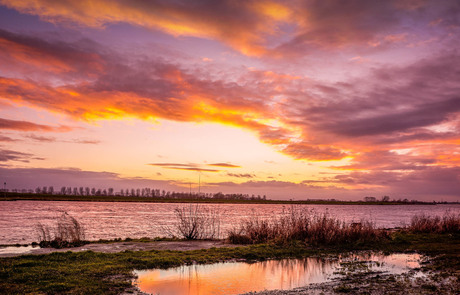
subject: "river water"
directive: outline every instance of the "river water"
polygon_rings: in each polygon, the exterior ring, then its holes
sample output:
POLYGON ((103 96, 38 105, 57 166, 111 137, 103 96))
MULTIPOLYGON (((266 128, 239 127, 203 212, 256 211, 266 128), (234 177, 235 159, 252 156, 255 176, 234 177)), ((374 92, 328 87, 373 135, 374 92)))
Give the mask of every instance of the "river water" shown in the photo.
MULTIPOLYGON (((0 205, 0 244, 30 243, 38 240, 36 225, 40 223, 47 225, 53 225, 57 217, 66 212, 77 219, 84 226, 87 240, 126 238, 157 237, 166 236, 165 228, 171 225, 176 219, 174 209, 183 206, 191 206, 187 204, 155 203, 101 202, 40 201, 39 201, 2 201, 0 205)), ((389 228, 399 227, 410 222, 411 217, 417 214, 442 215, 447 211, 454 213, 460 213, 460 204, 453 205, 295 205, 321 213, 327 212, 331 215, 345 221, 359 221, 363 219, 373 221, 378 227, 389 228)), ((249 204, 204 204, 199 206, 220 212, 221 233, 223 234, 244 219, 256 215, 262 218, 272 217, 281 214, 291 207, 285 205, 249 204)))

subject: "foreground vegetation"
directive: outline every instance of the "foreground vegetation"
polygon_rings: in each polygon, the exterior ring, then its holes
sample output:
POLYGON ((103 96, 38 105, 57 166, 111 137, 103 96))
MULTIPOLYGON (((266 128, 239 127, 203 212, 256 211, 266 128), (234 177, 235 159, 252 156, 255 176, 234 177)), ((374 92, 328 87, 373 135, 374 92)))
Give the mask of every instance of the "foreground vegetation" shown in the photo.
MULTIPOLYGON (((300 208, 293 207, 283 215, 266 220, 260 220, 255 216, 238 225, 229 233, 228 240, 233 243, 245 243, 254 245, 232 248, 216 248, 188 251, 125 251, 117 253, 73 252, 57 252, 46 255, 26 255, 17 257, 0 259, 0 294, 117 294, 132 290, 133 269, 166 268, 185 264, 200 263, 211 263, 232 260, 247 261, 315 256, 332 257, 346 253, 363 250, 378 251, 385 253, 404 252, 417 252, 431 257, 423 268, 436 272, 437 276, 453 278, 454 286, 448 287, 458 291, 460 263, 460 215, 448 213, 441 217, 423 215, 414 217, 408 227, 393 231, 377 229, 371 222, 364 222, 347 224, 326 214, 319 214, 300 208)), ((177 232, 185 239, 195 239, 211 237, 216 234, 219 219, 216 212, 203 210, 197 205, 176 209, 177 221, 177 232)), ((43 226, 38 227, 43 242, 56 243, 81 243, 85 232, 78 221, 64 213, 57 221, 56 226, 51 228, 43 226)), ((338 292, 356 292, 345 285, 334 290, 338 292)), ((360 284, 359 278, 355 278, 355 287, 360 284)), ((437 286, 430 286, 435 292, 437 286)))
POLYGON ((91 251, 75 253, 69 251, 44 255, 29 255, 11 258, 1 258, 0 263, 0 294, 6 294, 118 294, 130 288, 134 269, 167 268, 184 264, 199 263, 210 263, 234 259, 248 261, 278 258, 317 256, 331 256, 350 251, 361 250, 383 251, 384 253, 414 251, 435 257, 425 267, 457 276, 460 268, 460 234, 420 234, 405 232, 394 232, 389 239, 377 243, 357 244, 352 243, 348 244, 329 246, 314 246, 298 242, 293 242, 282 246, 271 243, 234 248, 214 248, 205 250, 185 251, 126 251, 119 253, 96 253, 91 251))

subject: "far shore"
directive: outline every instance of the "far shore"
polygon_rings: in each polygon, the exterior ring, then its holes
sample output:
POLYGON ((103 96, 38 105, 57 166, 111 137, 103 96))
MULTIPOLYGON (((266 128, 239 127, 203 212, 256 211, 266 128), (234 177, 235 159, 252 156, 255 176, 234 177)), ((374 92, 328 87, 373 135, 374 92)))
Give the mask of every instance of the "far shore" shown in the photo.
POLYGON ((72 195, 52 194, 13 193, 9 192, 0 194, 0 201, 73 201, 96 202, 128 202, 171 203, 181 203, 234 204, 283 204, 287 205, 296 204, 333 205, 425 205, 448 204, 459 204, 446 202, 438 203, 433 202, 411 201, 407 202, 394 200, 390 201, 346 201, 331 199, 333 200, 273 200, 251 199, 247 200, 231 199, 207 198, 171 198, 149 197, 125 196, 116 196, 118 195, 106 196, 103 195, 99 196, 72 195))

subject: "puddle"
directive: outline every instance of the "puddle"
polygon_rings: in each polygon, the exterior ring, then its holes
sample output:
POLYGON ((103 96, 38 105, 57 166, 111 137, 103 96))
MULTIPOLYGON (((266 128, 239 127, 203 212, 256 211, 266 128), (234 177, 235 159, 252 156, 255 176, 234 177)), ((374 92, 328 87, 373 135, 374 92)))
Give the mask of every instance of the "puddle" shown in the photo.
POLYGON ((183 294, 193 295, 220 294, 239 294, 256 291, 280 289, 285 290, 308 285, 314 283, 323 283, 339 276, 338 271, 343 269, 343 265, 351 262, 364 261, 369 269, 386 273, 401 274, 419 266, 420 256, 416 254, 395 254, 387 256, 371 254, 373 255, 351 256, 334 260, 328 259, 313 258, 274 260, 253 263, 235 262, 220 263, 204 265, 191 265, 172 268, 164 270, 160 269, 134 271, 138 278, 135 283, 142 292, 164 295, 183 294))
POLYGON ((407 254, 400 253, 396 254, 386 255, 376 254, 358 255, 354 255, 342 258, 339 261, 343 271, 350 267, 346 265, 352 265, 351 269, 355 268, 355 271, 366 271, 366 267, 370 271, 381 272, 383 273, 397 275, 405 273, 413 269, 420 267, 420 263, 421 257, 419 254, 407 254), (353 266, 352 262, 361 262, 353 266), (361 265, 361 270, 359 266, 359 265, 361 265))
POLYGON ((34 250, 41 249, 38 246, 34 247, 30 245, 28 246, 22 246, 18 247, 14 246, 0 247, 0 255, 3 254, 25 254, 30 253, 34 250))

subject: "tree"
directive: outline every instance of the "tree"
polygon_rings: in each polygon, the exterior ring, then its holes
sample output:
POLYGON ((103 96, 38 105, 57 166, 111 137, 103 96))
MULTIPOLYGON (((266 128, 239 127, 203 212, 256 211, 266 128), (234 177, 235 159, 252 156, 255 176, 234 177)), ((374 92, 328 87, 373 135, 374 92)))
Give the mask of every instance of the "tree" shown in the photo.
POLYGON ((377 198, 373 197, 366 196, 364 199, 365 202, 374 202, 377 200, 375 199, 377 198))

